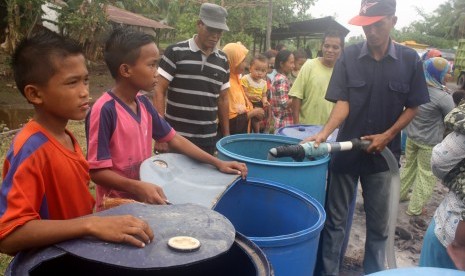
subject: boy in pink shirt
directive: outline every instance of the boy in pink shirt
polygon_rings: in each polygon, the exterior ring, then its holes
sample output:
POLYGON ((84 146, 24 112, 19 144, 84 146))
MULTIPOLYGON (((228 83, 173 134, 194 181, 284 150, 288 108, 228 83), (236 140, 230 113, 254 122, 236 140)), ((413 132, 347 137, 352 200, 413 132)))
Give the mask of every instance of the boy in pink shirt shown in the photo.
POLYGON ((157 63, 160 58, 158 48, 149 35, 126 28, 114 30, 107 42, 105 48, 105 61, 115 81, 115 86, 98 99, 87 116, 86 123, 86 132, 88 143, 88 156, 91 178, 97 185, 97 209, 102 208, 103 197, 132 199, 142 202, 154 204, 166 204, 167 198, 159 186, 141 181, 139 177, 139 169, 142 162, 152 155, 152 138, 158 142, 167 142, 177 152, 185 154, 201 162, 210 164, 216 167, 221 171, 227 173, 239 174, 245 177, 247 173, 247 169, 244 163, 222 161, 205 152, 180 135, 161 117, 147 98, 139 92, 144 91, 152 91, 157 83, 157 63))

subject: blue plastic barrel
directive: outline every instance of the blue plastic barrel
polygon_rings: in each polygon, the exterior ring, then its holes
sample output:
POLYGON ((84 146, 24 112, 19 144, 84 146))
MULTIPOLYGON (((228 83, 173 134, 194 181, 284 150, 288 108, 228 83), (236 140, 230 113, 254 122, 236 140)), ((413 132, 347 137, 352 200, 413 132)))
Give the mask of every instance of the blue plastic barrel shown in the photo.
POLYGON ((298 275, 313 275, 316 259, 319 238, 325 219, 325 211, 319 202, 302 192, 289 186, 266 180, 248 177, 247 181, 240 179, 233 184, 219 200, 214 209, 228 218, 232 223, 237 231, 241 233, 260 247, 264 252, 273 267, 276 276, 298 275))
POLYGON ((300 143, 299 139, 285 136, 268 134, 238 134, 225 137, 217 142, 218 158, 225 160, 233 160, 246 163, 248 167, 248 176, 274 181, 294 187, 306 193, 317 200, 323 205, 325 201, 326 187, 326 180, 329 158, 328 154, 312 161, 306 159, 302 162, 296 162, 289 158, 282 158, 272 161, 268 160, 268 153, 271 148, 279 146, 300 143))
MULTIPOLYGON (((316 134, 322 130, 323 126, 319 125, 312 125, 299 124, 295 125, 291 125, 284 127, 278 129, 275 133, 279 135, 284 135, 284 136, 296 138, 302 140, 306 138, 316 134)), ((338 132, 337 128, 327 139, 328 142, 335 142, 337 137, 338 132)))
POLYGON ((379 276, 435 276, 464 276, 465 272, 456 270, 440 268, 426 267, 415 267, 413 268, 408 268, 394 269, 386 270, 370 274, 368 275, 379 276))

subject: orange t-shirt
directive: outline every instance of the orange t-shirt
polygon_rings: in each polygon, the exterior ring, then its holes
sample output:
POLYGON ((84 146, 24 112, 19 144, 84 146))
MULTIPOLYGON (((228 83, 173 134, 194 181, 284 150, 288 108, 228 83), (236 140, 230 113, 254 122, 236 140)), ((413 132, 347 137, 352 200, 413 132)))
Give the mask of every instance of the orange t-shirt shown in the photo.
POLYGON ((41 219, 61 220, 74 218, 93 213, 94 200, 88 189, 88 185, 90 180, 88 164, 75 138, 68 132, 73 141, 74 151, 69 150, 62 145, 35 121, 30 121, 16 136, 7 154, 3 169, 3 182, 1 187, 0 202, 0 240, 30 220, 41 219))

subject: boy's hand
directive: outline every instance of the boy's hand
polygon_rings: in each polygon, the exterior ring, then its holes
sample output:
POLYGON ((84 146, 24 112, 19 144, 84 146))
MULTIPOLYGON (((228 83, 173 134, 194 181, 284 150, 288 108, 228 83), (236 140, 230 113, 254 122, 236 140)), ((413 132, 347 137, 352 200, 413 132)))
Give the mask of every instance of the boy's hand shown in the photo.
POLYGON ((154 184, 142 181, 138 181, 136 190, 135 194, 137 198, 138 201, 145 203, 153 204, 164 205, 167 203, 167 198, 162 188, 154 184))
POLYGON ((165 153, 169 152, 169 147, 168 143, 164 142, 155 142, 154 151, 155 154, 161 153, 165 153))
POLYGON ((218 169, 222 172, 232 174, 236 174, 241 175, 242 179, 246 178, 248 172, 247 167, 244 163, 242 163, 235 161, 221 161, 219 164, 218 169))
POLYGON ((153 240, 154 234, 151 228, 145 221, 130 215, 125 215, 123 216, 113 216, 105 217, 93 216, 88 218, 91 220, 88 227, 89 227, 91 235, 99 239, 110 242, 123 243, 143 248, 153 240))

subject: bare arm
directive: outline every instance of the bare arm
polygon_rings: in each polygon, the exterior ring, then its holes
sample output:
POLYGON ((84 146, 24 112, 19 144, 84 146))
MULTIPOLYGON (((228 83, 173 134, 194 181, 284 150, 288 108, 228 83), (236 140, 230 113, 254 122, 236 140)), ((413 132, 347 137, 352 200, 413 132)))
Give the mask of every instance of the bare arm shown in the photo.
POLYGON ((447 247, 447 250, 448 254, 454 263, 458 270, 465 270, 465 221, 460 220, 457 227, 454 239, 451 244, 447 247))
POLYGON ((301 105, 302 100, 298 98, 294 97, 292 97, 292 105, 291 109, 292 109, 293 120, 294 124, 299 124, 299 116, 301 105))
POLYGON ((0 241, 0 251, 11 255, 23 250, 45 246, 72 239, 87 236, 92 236, 108 242, 124 243, 139 247, 143 247, 152 241, 154 237, 153 231, 146 222, 142 220, 129 215, 123 216, 115 216, 105 217, 91 216, 67 220, 32 220, 20 227, 0 241))
POLYGON ((401 114, 397 120, 389 129, 384 132, 380 134, 370 135, 362 137, 362 139, 371 140, 371 143, 366 152, 381 152, 386 146, 402 129, 406 127, 415 116, 418 110, 418 107, 414 107, 412 108, 406 108, 401 114))
POLYGON ((258 107, 251 110, 252 111, 247 112, 247 119, 249 120, 255 117, 260 120, 262 120, 264 118, 265 112, 263 108, 260 108, 258 107))
POLYGON ((241 175, 244 180, 247 175, 247 168, 245 164, 233 161, 234 162, 229 162, 223 161, 209 154, 198 147, 191 142, 187 139, 180 135, 176 134, 174 138, 169 141, 169 146, 177 151, 184 154, 203 163, 206 163, 214 166, 222 172, 232 174, 236 174, 241 175))
POLYGON ((164 117, 165 113, 166 105, 166 100, 167 90, 170 82, 167 79, 160 75, 158 75, 158 82, 155 88, 155 91, 153 99, 153 103, 156 109, 161 116, 164 117))
POLYGON ((138 180, 128 178, 120 175, 114 172, 109 169, 90 170, 90 175, 92 180, 99 185, 112 189, 127 192, 135 196, 138 201, 146 203, 155 204, 166 204, 166 197, 161 187, 156 185, 138 180))
POLYGON ((227 93, 229 92, 229 89, 226 89, 222 91, 221 90, 218 102, 218 113, 219 123, 223 132, 223 136, 227 136, 230 135, 229 126, 229 102, 227 93))

